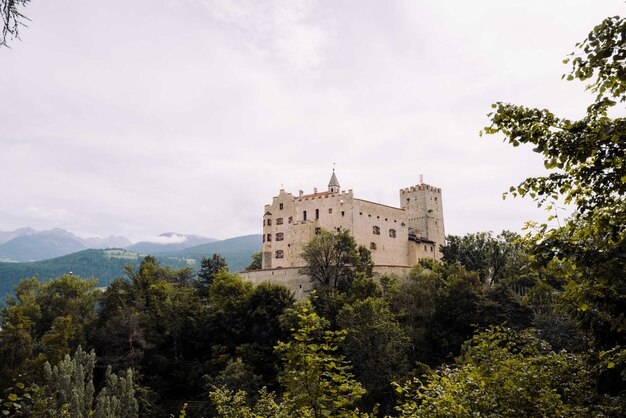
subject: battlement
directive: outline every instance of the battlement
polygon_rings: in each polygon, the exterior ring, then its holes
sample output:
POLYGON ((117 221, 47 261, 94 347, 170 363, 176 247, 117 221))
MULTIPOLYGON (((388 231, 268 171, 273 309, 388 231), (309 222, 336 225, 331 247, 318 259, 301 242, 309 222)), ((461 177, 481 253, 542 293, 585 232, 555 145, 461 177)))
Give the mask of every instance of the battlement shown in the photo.
POLYGON ((296 199, 298 202, 324 198, 333 197, 340 197, 344 196, 347 197, 352 196, 353 192, 351 188, 347 191, 343 191, 336 193, 326 192, 322 192, 305 195, 301 195, 296 199))
POLYGON ((427 184, 422 183, 417 185, 401 189, 400 190, 401 195, 413 192, 427 190, 425 191, 430 191, 441 194, 441 189, 427 184))

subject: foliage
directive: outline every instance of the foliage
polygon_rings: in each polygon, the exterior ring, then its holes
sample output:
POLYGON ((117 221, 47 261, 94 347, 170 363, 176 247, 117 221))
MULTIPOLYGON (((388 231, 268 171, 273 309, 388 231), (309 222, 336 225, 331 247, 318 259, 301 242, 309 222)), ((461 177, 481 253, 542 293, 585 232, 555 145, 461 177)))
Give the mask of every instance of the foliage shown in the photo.
POLYGON ((260 270, 262 267, 262 251, 257 251, 251 255, 251 259, 252 259, 251 263, 247 266, 245 270, 247 271, 254 270, 260 270))
POLYGON ((213 281, 215 277, 218 273, 223 271, 228 273, 228 266, 225 258, 218 254, 213 254, 211 258, 203 257, 201 261, 201 267, 198 273, 198 277, 201 282, 205 285, 209 285, 213 281))
POLYGON ((22 281, 15 291, 16 295, 7 300, 8 305, 0 311, 0 387, 23 375, 28 375, 24 383, 31 383, 41 376, 42 364, 47 360, 56 363, 80 345, 86 344, 92 327, 96 319, 96 303, 100 293, 96 288, 96 280, 84 280, 74 275, 65 275, 41 285, 36 277, 31 279, 22 281))
POLYGON ((11 39, 15 38, 19 39, 19 31, 22 26, 25 26, 24 20, 29 20, 26 16, 22 14, 21 8, 25 7, 31 0, 0 0, 0 16, 2 19, 2 31, 0 41, 0 46, 7 46, 7 36, 11 39))
POLYGON ((326 321, 313 312, 308 302, 298 306, 298 328, 293 330, 293 334, 288 342, 279 342, 275 349, 281 354, 284 365, 283 371, 279 376, 279 381, 285 388, 284 397, 288 402, 292 402, 298 408, 306 408, 311 410, 313 416, 317 417, 326 416, 351 416, 355 413, 349 409, 365 392, 360 383, 356 381, 351 373, 349 364, 345 361, 344 357, 336 353, 338 346, 345 337, 345 332, 326 331, 326 321))
POLYGON ((246 392, 241 390, 236 392, 223 387, 214 387, 210 394, 211 401, 216 411, 216 416, 220 418, 290 418, 295 416, 305 418, 314 417, 311 409, 304 407, 298 408, 289 402, 277 403, 274 392, 268 392, 266 388, 262 388, 259 393, 258 400, 254 406, 250 407, 247 403, 247 396, 246 392))
POLYGON ((86 353, 79 347, 72 358, 68 354, 59 364, 52 367, 46 362, 45 367, 45 385, 42 390, 36 391, 31 405, 28 406, 29 412, 35 416, 66 417, 97 417, 134 418, 138 417, 138 406, 135 396, 132 370, 128 370, 124 376, 117 376, 108 369, 103 387, 97 396, 93 381, 96 358, 94 352, 86 353))
MULTIPOLYGON (((561 299, 564 310, 589 337, 595 350, 609 350, 626 345, 626 265, 624 257, 626 253, 626 118, 610 117, 611 112, 620 113, 617 103, 626 101, 626 19, 617 16, 606 19, 594 28, 583 42, 576 44, 581 51, 564 61, 573 65, 567 80, 577 79, 592 82, 588 87, 597 94, 594 103, 587 107, 586 115, 577 121, 559 117, 549 111, 502 103, 494 103, 490 126, 485 128, 487 134, 504 134, 505 140, 514 146, 521 144, 532 144, 535 151, 543 156, 545 167, 551 171, 545 176, 529 178, 510 190, 513 195, 529 196, 549 210, 553 209, 558 198, 573 206, 574 212, 564 225, 556 227, 545 224, 535 226, 536 234, 528 238, 530 248, 537 262, 544 266, 551 264, 559 266, 565 282, 561 299)), ((626 379, 618 373, 605 373, 607 379, 601 378, 600 386, 619 391, 626 389, 626 379)), ((613 367, 626 375, 626 363, 616 363, 613 367)))
POLYGON ((311 241, 304 246, 301 256, 305 262, 306 266, 300 270, 301 274, 308 276, 315 285, 344 291, 349 288, 353 279, 358 272, 365 274, 371 273, 372 268, 371 255, 365 247, 358 247, 349 230, 344 230, 337 232, 332 232, 321 229, 311 241))
POLYGON ((346 331, 346 338, 339 344, 352 364, 355 375, 367 391, 366 404, 370 409, 377 403, 383 403, 383 408, 393 403, 393 389, 391 385, 391 381, 402 379, 409 370, 408 354, 409 350, 409 340, 397 319, 390 310, 387 302, 379 298, 369 297, 343 307, 338 316, 338 326, 346 331))
POLYGON ((518 241, 520 237, 516 234, 508 231, 504 231, 495 237, 489 232, 470 233, 462 237, 453 235, 447 236, 445 245, 441 247, 443 261, 450 264, 458 263, 469 270, 478 272, 482 283, 487 284, 494 284, 501 281, 509 275, 514 268, 516 276, 520 274, 520 265, 524 260, 525 255, 518 241))
POLYGON ((554 353, 546 343, 536 338, 531 331, 517 332, 503 327, 493 327, 476 335, 465 345, 464 352, 457 366, 444 366, 423 381, 417 378, 403 386, 397 386, 397 391, 405 398, 398 408, 401 417, 488 416, 508 417, 531 416, 585 417, 614 412, 611 408, 592 404, 593 383, 590 372, 581 358, 566 352, 554 353))

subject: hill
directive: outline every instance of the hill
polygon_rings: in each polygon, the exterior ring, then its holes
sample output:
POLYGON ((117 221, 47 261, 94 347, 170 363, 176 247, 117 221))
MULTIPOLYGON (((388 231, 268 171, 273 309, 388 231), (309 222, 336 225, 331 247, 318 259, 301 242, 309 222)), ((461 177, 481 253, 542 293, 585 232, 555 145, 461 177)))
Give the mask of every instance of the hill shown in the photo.
POLYGON ((162 234, 149 241, 141 241, 125 247, 127 250, 144 254, 150 254, 154 255, 164 253, 169 253, 204 244, 213 242, 217 242, 217 240, 213 238, 209 238, 197 235, 188 235, 171 232, 167 232, 162 234))
MULTIPOLYGON (((70 272, 85 278, 94 277, 98 279, 100 286, 105 287, 115 278, 124 277, 124 266, 128 264, 134 267, 138 266, 145 254, 130 251, 123 249, 87 249, 78 252, 46 260, 16 263, 0 262, 0 307, 4 302, 6 295, 10 294, 21 279, 33 277, 36 273, 43 282, 70 272)), ((246 266, 250 264, 252 253, 261 250, 261 235, 248 235, 204 244, 179 251, 156 255, 161 265, 174 268, 191 267, 198 271, 202 257, 210 257, 215 252, 225 257, 231 271, 235 272, 244 270, 246 266)))
POLYGON ((37 231, 29 227, 21 228, 13 231, 0 231, 0 244, 2 244, 13 239, 18 237, 27 235, 31 235, 37 232, 37 231))
POLYGON ((243 271, 251 262, 251 257, 253 253, 261 250, 262 242, 262 235, 258 234, 252 234, 204 244, 196 246, 179 251, 161 254, 161 256, 179 257, 185 259, 197 259, 197 269, 202 257, 209 257, 216 253, 222 255, 226 260, 229 266, 230 271, 236 272, 243 271))
POLYGON ((0 261, 23 262, 45 260, 77 252, 86 249, 121 248, 131 244, 129 240, 121 236, 110 236, 106 238, 93 237, 87 238, 81 238, 68 231, 58 228, 45 231, 37 231, 29 227, 9 231, 0 231, 0 261))
POLYGON ((68 232, 60 229, 52 229, 54 230, 38 232, 33 234, 19 236, 8 241, 0 245, 0 259, 10 261, 23 262, 54 258, 86 249, 87 247, 81 242, 79 238, 68 232))

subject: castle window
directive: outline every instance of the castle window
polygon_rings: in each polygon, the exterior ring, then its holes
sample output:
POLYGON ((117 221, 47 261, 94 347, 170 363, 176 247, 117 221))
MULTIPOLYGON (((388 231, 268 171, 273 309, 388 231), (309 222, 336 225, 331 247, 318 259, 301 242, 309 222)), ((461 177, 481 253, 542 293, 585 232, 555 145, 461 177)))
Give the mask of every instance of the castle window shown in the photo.
POLYGON ((282 233, 277 233, 276 236, 276 241, 282 241, 284 238, 284 234, 282 233))
POLYGON ((306 221, 307 219, 307 211, 303 211, 303 221, 306 221))
POLYGON ((377 247, 376 243, 372 242, 370 244, 370 250, 376 250, 377 248, 377 247))
POLYGON ((425 244, 424 249, 424 251, 427 251, 427 247, 425 244))
POLYGON ((266 223, 264 219, 263 222, 263 227, 265 227, 266 223))
POLYGON ((288 223, 291 224, 293 222, 293 218, 291 215, 288 219, 288 223))
POLYGON ((263 243, 266 241, 264 233, 262 237, 263 239, 262 238, 263 243))
POLYGON ((435 251, 434 250, 434 248, 432 245, 430 248, 431 252, 435 251))
POLYGON ((276 251, 275 252, 275 258, 279 259, 284 257, 284 253, 283 250, 278 250, 276 251))
POLYGON ((329 208, 328 211, 329 214, 332 214, 332 208, 329 208))
POLYGON ((271 218, 268 218, 267 221, 267 225, 270 226, 272 225, 272 221, 271 218))
POLYGON ((282 210, 283 210, 284 206, 284 204, 283 203, 279 203, 279 209, 282 210))
POLYGON ((341 211, 341 216, 344 217, 345 215, 345 211, 341 211))
POLYGON ((276 224, 278 225, 282 225, 283 223, 283 218, 277 218, 276 220, 276 224))
POLYGON ((315 209, 315 219, 319 219, 319 209, 315 209))
POLYGON ((317 227, 316 229, 315 227, 315 234, 317 235, 321 232, 321 228, 317 227))
POLYGON ((380 228, 377 226, 373 226, 373 234, 378 235, 380 235, 380 228))
POLYGON ((390 229, 389 232, 389 236, 392 238, 396 238, 396 230, 394 229, 390 229))
POLYGON ((270 242, 272 241, 272 236, 271 234, 267 234, 267 241, 270 242))

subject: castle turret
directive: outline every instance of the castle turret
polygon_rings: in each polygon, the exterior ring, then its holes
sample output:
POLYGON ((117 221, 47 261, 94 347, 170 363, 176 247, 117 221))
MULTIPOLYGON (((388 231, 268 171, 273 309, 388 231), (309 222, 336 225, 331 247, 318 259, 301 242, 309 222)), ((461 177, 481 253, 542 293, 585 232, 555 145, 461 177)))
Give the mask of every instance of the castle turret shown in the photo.
POLYGON ((445 244, 445 233, 443 215, 442 200, 441 189, 422 183, 421 184, 400 190, 400 205, 407 213, 407 225, 409 228, 409 234, 413 234, 417 238, 425 239, 436 243, 436 258, 440 258, 439 250, 439 246, 445 244))
POLYGON ((336 176, 334 168, 332 174, 332 175, 328 185, 328 191, 331 193, 339 193, 340 191, 340 185, 336 176))

